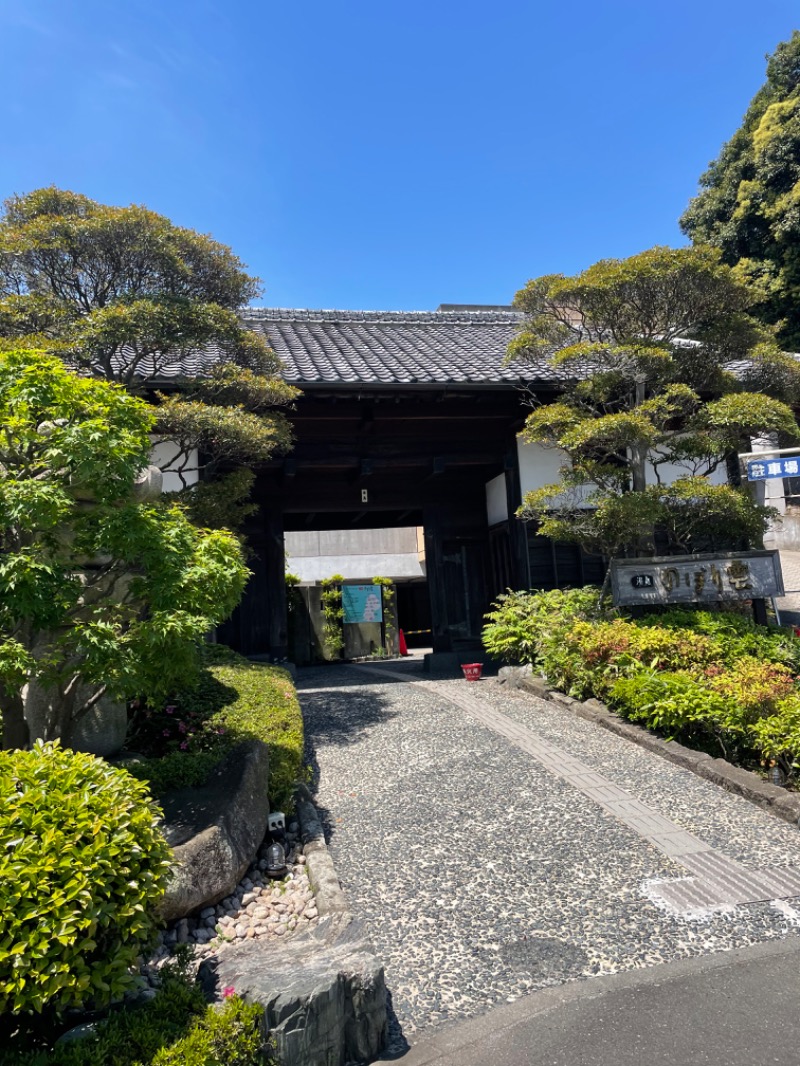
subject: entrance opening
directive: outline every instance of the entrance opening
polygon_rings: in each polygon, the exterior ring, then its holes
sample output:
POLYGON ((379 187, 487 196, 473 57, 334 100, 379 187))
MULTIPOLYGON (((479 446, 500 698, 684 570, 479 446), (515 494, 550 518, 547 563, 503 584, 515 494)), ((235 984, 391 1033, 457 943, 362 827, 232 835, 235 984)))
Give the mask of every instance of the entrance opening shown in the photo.
MULTIPOLYGON (((299 666, 324 658, 325 595, 321 583, 338 575, 349 590, 345 595, 342 607, 343 656, 347 659, 397 654, 400 628, 412 648, 429 648, 432 643, 431 605, 426 572, 425 543, 422 525, 379 525, 381 515, 370 514, 368 525, 363 520, 367 515, 325 515, 325 528, 307 528, 321 516, 285 516, 292 527, 284 533, 287 573, 292 574, 288 605, 290 655, 299 666), (369 593, 376 578, 391 584, 382 594, 377 584, 371 597, 369 593), (382 603, 380 618, 374 618, 374 601, 382 603), (357 611, 363 600, 364 618, 357 611)), ((394 514, 386 518, 397 520, 394 514)))

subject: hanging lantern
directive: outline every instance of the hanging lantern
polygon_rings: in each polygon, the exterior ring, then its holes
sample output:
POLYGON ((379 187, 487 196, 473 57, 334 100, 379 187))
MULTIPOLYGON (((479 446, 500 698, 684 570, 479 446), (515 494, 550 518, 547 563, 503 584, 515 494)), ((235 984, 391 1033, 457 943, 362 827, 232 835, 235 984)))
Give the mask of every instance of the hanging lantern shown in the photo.
POLYGON ((276 842, 270 845, 267 851, 267 873, 269 877, 276 878, 282 877, 286 872, 286 865, 284 849, 281 844, 276 842))

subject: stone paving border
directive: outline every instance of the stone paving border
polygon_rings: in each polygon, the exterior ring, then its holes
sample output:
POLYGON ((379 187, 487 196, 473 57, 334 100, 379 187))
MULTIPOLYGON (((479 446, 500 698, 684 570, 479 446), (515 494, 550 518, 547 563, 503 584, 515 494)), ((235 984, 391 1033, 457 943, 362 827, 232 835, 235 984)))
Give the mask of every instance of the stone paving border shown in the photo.
POLYGON ((335 915, 341 916, 338 925, 346 924, 352 917, 347 901, 335 870, 334 864, 326 843, 323 827, 309 791, 304 784, 298 784, 296 791, 296 805, 308 875, 315 897, 320 917, 335 915))
MULTIPOLYGON (((520 724, 466 692, 446 691, 445 697, 530 755, 553 775, 563 780, 631 829, 666 856, 683 866, 692 877, 679 880, 658 880, 650 883, 650 895, 675 913, 687 915, 706 913, 722 907, 792 898, 800 894, 800 872, 791 867, 751 870, 663 816, 586 762, 541 739, 534 731, 520 724)), ((431 688, 430 683, 421 682, 422 687, 431 688)))
POLYGON ((539 698, 558 703, 576 715, 624 738, 746 799, 773 815, 796 825, 800 825, 800 794, 788 792, 783 788, 762 780, 757 774, 735 766, 723 759, 690 749, 675 741, 663 740, 642 727, 621 718, 595 698, 582 702, 549 687, 543 679, 526 676, 515 686, 539 698))

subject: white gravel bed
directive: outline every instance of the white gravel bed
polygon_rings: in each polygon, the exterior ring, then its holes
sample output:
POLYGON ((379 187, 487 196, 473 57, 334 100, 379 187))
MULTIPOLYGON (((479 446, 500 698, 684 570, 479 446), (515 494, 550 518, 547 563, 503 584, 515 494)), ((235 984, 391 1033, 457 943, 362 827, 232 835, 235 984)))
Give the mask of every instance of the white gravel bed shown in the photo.
MULTIPOLYGON (((317 772, 316 804, 328 826, 329 846, 352 911, 365 918, 376 952, 384 961, 397 1023, 407 1038, 435 1024, 472 1016, 496 1004, 550 984, 727 949, 785 936, 792 918, 762 904, 697 922, 676 919, 658 910, 643 894, 649 879, 686 876, 684 871, 534 760, 445 700, 448 682, 441 682, 442 698, 402 681, 382 684, 360 671, 341 669, 301 672, 300 695, 305 717, 308 754, 317 772)), ((506 692, 492 682, 469 687, 473 695, 505 701, 506 692)), ((521 696, 513 701, 521 722, 540 712, 521 696)), ((393 1049, 403 1047, 398 1026, 393 1030, 393 1049)), ((595 749, 583 748, 580 756, 593 763, 595 749)), ((705 792, 700 802, 712 805, 717 793, 705 792)), ((637 749, 637 757, 663 762, 637 749)))

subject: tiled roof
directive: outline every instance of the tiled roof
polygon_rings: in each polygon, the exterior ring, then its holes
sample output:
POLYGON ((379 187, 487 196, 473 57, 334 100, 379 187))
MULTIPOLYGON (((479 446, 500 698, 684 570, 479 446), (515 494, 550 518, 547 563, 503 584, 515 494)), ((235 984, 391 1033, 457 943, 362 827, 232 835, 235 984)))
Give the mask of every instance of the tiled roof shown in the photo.
POLYGON ((556 380, 562 377, 542 360, 540 365, 518 364, 505 365, 507 346, 519 328, 523 317, 516 311, 488 310, 466 310, 427 312, 329 311, 252 308, 241 313, 244 324, 263 334, 284 363, 286 380, 300 385, 329 384, 412 385, 442 383, 517 383, 538 380, 556 380))

